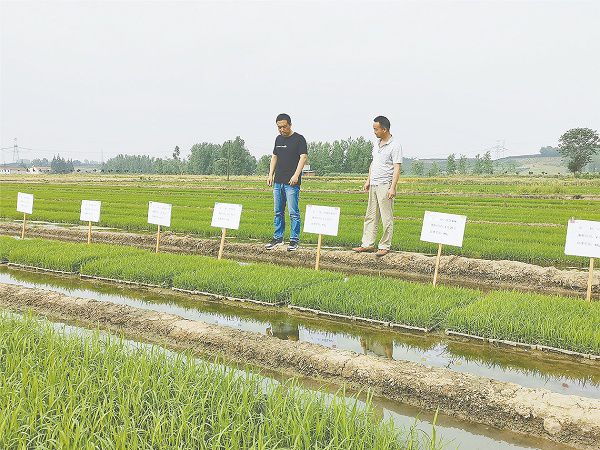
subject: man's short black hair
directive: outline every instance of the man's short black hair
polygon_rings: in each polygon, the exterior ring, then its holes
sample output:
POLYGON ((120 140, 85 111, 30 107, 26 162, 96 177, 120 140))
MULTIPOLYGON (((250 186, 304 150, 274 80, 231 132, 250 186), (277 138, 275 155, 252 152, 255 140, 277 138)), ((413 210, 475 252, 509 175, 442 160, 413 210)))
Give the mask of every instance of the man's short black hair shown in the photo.
POLYGON ((288 124, 292 125, 291 124, 291 118, 288 114, 284 113, 282 113, 277 116, 276 121, 277 122, 282 120, 286 120, 288 124))
POLYGON ((391 126, 389 119, 384 116, 377 116, 374 120, 374 122, 378 122, 380 125, 382 127, 388 130, 390 130, 390 126, 391 126))

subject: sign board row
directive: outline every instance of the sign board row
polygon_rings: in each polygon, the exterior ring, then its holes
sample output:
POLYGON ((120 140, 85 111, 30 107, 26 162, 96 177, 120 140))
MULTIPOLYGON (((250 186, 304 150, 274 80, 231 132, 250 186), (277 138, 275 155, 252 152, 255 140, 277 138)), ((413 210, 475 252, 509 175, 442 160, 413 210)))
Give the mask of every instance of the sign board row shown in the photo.
MULTIPOLYGON (((425 211, 420 240, 428 242, 461 247, 463 243, 464 233, 467 217, 462 215, 425 211)), ((565 254, 569 255, 596 258, 600 258, 600 222, 594 221, 571 219, 568 223, 565 248, 565 254)), ((339 227, 340 208, 327 206, 307 205, 304 223, 304 232, 324 235, 337 236, 339 227)), ((211 226, 218 228, 239 229, 240 220, 242 211, 242 205, 225 203, 215 203, 212 219, 211 226)), ((148 215, 148 223, 163 226, 170 226, 172 205, 158 202, 149 202, 148 215)), ((101 201, 82 200, 80 217, 80 221, 99 222, 100 218, 101 201)), ((33 194, 19 192, 17 199, 17 211, 27 214, 32 214, 34 198, 33 194)))

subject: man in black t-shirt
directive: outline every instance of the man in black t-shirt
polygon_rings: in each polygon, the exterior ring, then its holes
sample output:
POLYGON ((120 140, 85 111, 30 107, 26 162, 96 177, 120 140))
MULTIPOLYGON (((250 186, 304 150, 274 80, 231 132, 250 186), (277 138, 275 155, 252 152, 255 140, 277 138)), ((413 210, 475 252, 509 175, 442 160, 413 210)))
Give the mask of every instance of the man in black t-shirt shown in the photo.
POLYGON ((267 181, 268 186, 273 186, 274 206, 274 230, 273 239, 266 245, 266 249, 272 249, 282 244, 285 230, 285 207, 287 203, 290 220, 290 239, 287 251, 297 250, 298 246, 301 224, 299 205, 299 197, 302 171, 307 159, 307 144, 305 138, 301 135, 292 131, 290 115, 280 114, 276 117, 276 122, 280 135, 276 138, 267 181))

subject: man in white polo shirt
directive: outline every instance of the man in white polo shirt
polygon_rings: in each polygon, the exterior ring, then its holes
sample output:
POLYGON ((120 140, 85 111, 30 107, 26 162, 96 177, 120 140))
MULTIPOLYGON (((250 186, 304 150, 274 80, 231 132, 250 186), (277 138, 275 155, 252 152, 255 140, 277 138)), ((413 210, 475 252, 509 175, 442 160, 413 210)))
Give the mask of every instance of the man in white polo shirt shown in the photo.
POLYGON ((393 206, 396 193, 396 186, 400 175, 402 159, 402 149, 400 143, 395 140, 390 132, 390 122, 385 116, 379 116, 374 119, 373 130, 377 138, 373 150, 373 158, 369 170, 369 175, 363 187, 364 191, 369 191, 367 211, 365 216, 362 240, 361 246, 353 248, 353 251, 360 253, 365 252, 371 252, 375 250, 374 246, 377 235, 379 221, 381 217, 383 228, 383 233, 375 256, 382 257, 390 251, 393 231, 393 206))

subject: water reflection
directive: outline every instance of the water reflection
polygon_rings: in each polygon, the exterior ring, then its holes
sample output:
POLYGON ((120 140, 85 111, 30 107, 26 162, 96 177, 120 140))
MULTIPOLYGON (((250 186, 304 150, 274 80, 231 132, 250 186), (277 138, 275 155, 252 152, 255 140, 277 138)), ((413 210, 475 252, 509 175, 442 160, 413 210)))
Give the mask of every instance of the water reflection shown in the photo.
POLYGON ((402 333, 394 330, 370 327, 289 312, 286 308, 267 308, 244 304, 210 301, 200 297, 160 290, 136 289, 74 278, 27 272, 0 266, 0 282, 36 287, 62 292, 74 296, 93 299, 175 314, 190 319, 273 336, 285 340, 310 342, 330 348, 337 348, 389 359, 410 361, 515 383, 527 387, 548 389, 554 392, 600 398, 600 363, 573 359, 563 356, 494 346, 487 344, 449 339, 443 336, 402 333))

